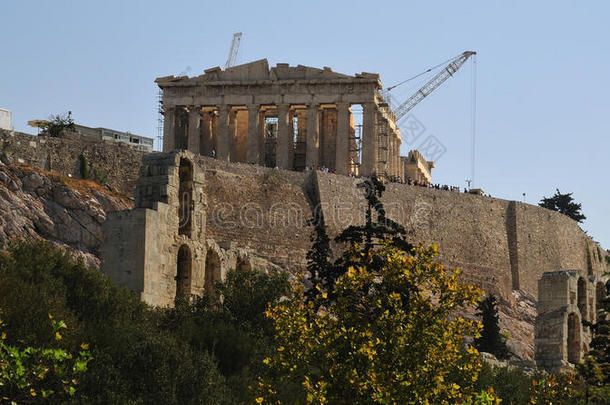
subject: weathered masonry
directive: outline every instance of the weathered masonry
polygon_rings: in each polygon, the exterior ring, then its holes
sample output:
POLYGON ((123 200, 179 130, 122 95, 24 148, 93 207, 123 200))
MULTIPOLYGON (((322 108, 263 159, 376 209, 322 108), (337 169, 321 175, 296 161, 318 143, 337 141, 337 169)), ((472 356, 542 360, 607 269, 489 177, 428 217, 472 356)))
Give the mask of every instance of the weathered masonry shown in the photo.
POLYGON ((245 250, 236 248, 231 244, 220 244, 210 238, 206 238, 206 198, 203 191, 204 173, 195 162, 193 154, 184 152, 144 155, 136 188, 134 210, 110 212, 103 225, 104 239, 101 248, 103 259, 102 270, 117 282, 139 293, 143 301, 155 306, 173 306, 176 297, 201 296, 204 292, 213 293, 214 282, 223 279, 229 269, 245 271, 254 267, 265 270, 269 268, 267 261, 254 256, 245 250))
POLYGON ((535 358, 538 366, 552 372, 558 372, 568 370, 581 362, 583 356, 589 349, 589 344, 592 338, 590 329, 587 323, 596 323, 597 311, 605 295, 605 281, 602 276, 575 270, 545 272, 539 282, 538 289, 539 293, 538 310, 535 327, 535 358))
POLYGON ((314 169, 318 167, 325 167, 340 174, 403 176, 400 154, 401 137, 392 112, 380 94, 381 82, 378 74, 363 73, 352 76, 337 73, 326 67, 322 69, 284 64, 269 69, 268 60, 264 59, 224 70, 219 67, 205 70, 203 75, 191 78, 171 76, 155 79, 163 93, 164 127, 163 151, 186 150, 205 156, 212 156, 225 161, 250 163, 292 170, 314 169), (360 105, 363 111, 362 130, 356 131, 352 109, 352 105, 360 105))

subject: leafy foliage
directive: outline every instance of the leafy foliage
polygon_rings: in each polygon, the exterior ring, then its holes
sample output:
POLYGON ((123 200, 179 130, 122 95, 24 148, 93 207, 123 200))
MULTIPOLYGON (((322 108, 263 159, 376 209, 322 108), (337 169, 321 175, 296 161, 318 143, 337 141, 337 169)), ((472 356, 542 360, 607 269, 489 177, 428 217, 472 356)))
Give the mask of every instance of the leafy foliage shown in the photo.
POLYGON ((610 395, 610 279, 604 285, 605 294, 600 303, 597 314, 597 322, 592 324, 587 322, 586 325, 590 326, 593 334, 593 337, 589 345, 591 350, 585 357, 583 362, 577 366, 577 370, 590 387, 590 394, 594 396, 605 393, 610 395))
MULTIPOLYGON (((74 396, 77 388, 78 379, 87 369, 87 365, 91 359, 87 344, 81 344, 80 351, 76 355, 61 347, 44 349, 30 346, 23 348, 6 344, 6 333, 2 332, 0 339, 0 398, 11 403, 20 403, 35 402, 38 398, 59 400, 74 396)), ((49 315, 55 342, 59 344, 62 339, 61 330, 67 328, 65 322, 55 320, 49 315)), ((5 327, 0 319, 0 331, 5 327)))
POLYGON ((47 122, 41 127, 42 131, 54 137, 59 137, 62 132, 66 130, 71 130, 72 132, 75 128, 74 123, 70 110, 67 114, 59 114, 51 116, 47 122))
POLYGON ((364 189, 367 202, 367 207, 365 217, 365 224, 349 226, 336 237, 336 242, 343 242, 353 247, 357 244, 363 246, 362 250, 366 255, 379 241, 386 240, 393 246, 408 253, 414 246, 405 240, 406 234, 404 227, 387 217, 385 209, 381 202, 381 198, 385 189, 383 182, 376 177, 372 177, 357 185, 357 187, 364 189))
POLYGON ((543 197, 539 204, 539 206, 559 212, 570 217, 579 223, 585 220, 587 218, 581 212, 581 204, 573 202, 572 193, 568 193, 562 194, 557 188, 555 193, 551 198, 543 197))
POLYGON ((474 348, 462 349, 464 335, 478 333, 478 324, 461 318, 449 318, 455 309, 477 302, 479 292, 476 288, 460 283, 460 271, 451 272, 433 260, 438 253, 435 246, 428 247, 420 246, 408 254, 387 242, 366 252, 356 248, 351 250, 350 266, 337 280, 334 288, 335 298, 331 300, 327 293, 321 293, 315 302, 305 300, 303 289, 297 284, 293 296, 268 310, 268 316, 275 322, 276 352, 265 360, 273 374, 260 382, 257 389, 259 401, 278 402, 303 403, 395 403, 458 401, 466 400, 474 395, 473 386, 479 368, 478 353, 474 348))
POLYGON ((290 286, 285 273, 239 272, 232 271, 227 274, 226 281, 216 284, 216 293, 211 296, 204 296, 191 304, 183 300, 177 303, 176 307, 167 311, 161 323, 163 330, 171 331, 197 350, 209 353, 217 360, 220 372, 227 378, 227 383, 234 397, 235 402, 249 402, 252 395, 248 387, 256 382, 257 376, 264 372, 263 359, 271 354, 273 349, 273 322, 264 315, 270 303, 277 304, 282 296, 288 294, 290 286))
POLYGON ((477 315, 481 316, 483 328, 480 337, 475 339, 475 346, 479 351, 488 352, 500 359, 504 359, 509 357, 509 355, 504 336, 501 335, 500 331, 497 304, 497 298, 492 294, 490 294, 480 302, 477 307, 478 310, 477 315))
MULTIPOLYGON (((241 377, 253 363, 261 369, 265 343, 254 332, 245 334, 246 322, 234 321, 248 319, 260 330, 260 321, 265 320, 264 313, 267 304, 263 295, 275 288, 279 294, 282 290, 272 283, 263 289, 255 282, 239 281, 223 290, 227 301, 227 308, 240 307, 242 312, 232 311, 229 317, 223 309, 215 320, 211 306, 219 304, 208 299, 205 309, 206 317, 200 323, 216 334, 216 339, 199 342, 195 339, 188 339, 188 318, 168 322, 177 310, 150 308, 140 301, 138 295, 115 285, 99 272, 74 262, 68 254, 58 250, 48 243, 19 244, 6 255, 0 256, 0 306, 4 311, 5 328, 7 332, 6 346, 61 348, 72 354, 80 351, 80 342, 89 342, 92 359, 87 365, 87 372, 80 377, 78 388, 73 399, 76 403, 98 404, 117 403, 143 404, 147 403, 188 404, 192 403, 229 404, 236 403, 239 392, 247 392, 247 385, 255 378, 246 373, 249 379, 241 377), (55 334, 48 326, 48 312, 72 326, 62 334, 62 347, 52 346, 55 334), (231 356, 239 359, 239 351, 246 352, 246 347, 258 348, 259 357, 248 357, 224 375, 217 365, 231 364, 231 356), (232 352, 219 350, 219 340, 227 347, 241 338, 243 343, 237 344, 232 352), (238 295, 232 295, 231 291, 243 291, 238 295), (242 303, 248 301, 252 304, 249 308, 242 303)), ((194 304, 185 304, 184 312, 194 312, 194 304)))
MULTIPOLYGON (((334 299, 334 286, 337 279, 344 274, 350 266, 356 264, 352 259, 352 250, 362 245, 362 253, 366 254, 376 246, 380 246, 383 243, 409 253, 413 247, 406 239, 406 232, 404 227, 387 217, 381 199, 386 186, 376 176, 358 183, 357 187, 364 189, 367 202, 367 207, 365 215, 365 224, 350 226, 344 230, 335 238, 335 242, 349 246, 338 259, 332 262, 334 254, 330 246, 330 240, 327 235, 323 217, 320 212, 316 212, 314 218, 308 223, 314 225, 313 245, 307 255, 308 263, 308 276, 311 286, 305 293, 309 300, 314 300, 322 293, 327 294, 331 300, 334 299)), ((380 267, 383 263, 373 263, 373 267, 380 267)), ((371 259, 378 260, 374 254, 371 259)))
MULTIPOLYGON (((582 381, 572 374, 565 374, 553 375, 541 371, 527 372, 519 367, 510 366, 494 367, 484 362, 475 387, 482 391, 492 390, 505 405, 538 404, 577 404, 584 403, 585 393, 585 387, 582 381)), ((591 401, 590 404, 605 404, 605 402, 599 402, 591 401)))

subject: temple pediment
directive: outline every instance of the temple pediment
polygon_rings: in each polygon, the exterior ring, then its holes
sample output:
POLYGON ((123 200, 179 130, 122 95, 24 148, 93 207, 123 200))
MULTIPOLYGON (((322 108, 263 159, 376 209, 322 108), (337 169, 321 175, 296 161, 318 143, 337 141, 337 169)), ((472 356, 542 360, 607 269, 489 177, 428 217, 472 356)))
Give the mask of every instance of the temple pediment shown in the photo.
POLYGON ((322 81, 327 80, 331 81, 344 80, 379 80, 379 75, 365 72, 353 76, 335 72, 329 67, 318 68, 301 65, 291 66, 286 63, 279 63, 274 67, 270 68, 267 58, 231 67, 225 70, 220 67, 215 67, 205 70, 203 75, 190 78, 186 76, 168 76, 155 79, 157 84, 168 84, 178 82, 184 83, 197 82, 250 82, 273 81, 295 80, 322 81))

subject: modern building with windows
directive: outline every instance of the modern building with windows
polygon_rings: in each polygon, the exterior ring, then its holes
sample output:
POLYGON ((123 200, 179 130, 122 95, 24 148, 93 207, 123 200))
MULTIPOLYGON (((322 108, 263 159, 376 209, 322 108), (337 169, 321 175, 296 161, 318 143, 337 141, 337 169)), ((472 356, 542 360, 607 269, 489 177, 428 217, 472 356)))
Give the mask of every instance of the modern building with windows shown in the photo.
POLYGON ((146 151, 151 152, 153 149, 153 144, 154 140, 151 138, 133 134, 129 132, 124 132, 101 127, 93 128, 77 124, 75 124, 75 130, 78 134, 95 137, 99 139, 110 141, 125 143, 139 148, 146 151))

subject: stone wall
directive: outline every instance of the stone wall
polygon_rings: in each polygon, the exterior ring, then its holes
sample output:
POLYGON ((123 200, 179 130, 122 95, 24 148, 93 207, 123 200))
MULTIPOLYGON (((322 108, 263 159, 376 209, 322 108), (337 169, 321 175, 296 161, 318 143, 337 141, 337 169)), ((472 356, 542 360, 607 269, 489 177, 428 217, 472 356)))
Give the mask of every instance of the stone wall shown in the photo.
POLYGON ((284 268, 302 268, 306 262, 305 255, 310 245, 309 237, 311 229, 306 226, 306 222, 311 216, 310 201, 307 196, 311 183, 312 172, 296 172, 272 169, 249 164, 231 163, 199 156, 197 162, 205 172, 204 193, 207 199, 207 236, 214 239, 223 246, 232 243, 241 248, 257 252, 257 255, 263 257, 284 268))
MULTIPOLYGON (((576 222, 561 214, 532 205, 480 196, 392 183, 387 185, 383 200, 389 216, 406 227, 410 239, 415 242, 434 242, 439 245, 442 263, 463 269, 466 280, 482 287, 485 291, 497 294, 500 298, 501 326, 513 336, 512 342, 528 342, 522 352, 533 358, 533 317, 524 315, 521 304, 526 301, 533 306, 538 296, 538 281, 544 272, 565 269, 579 269, 590 275, 597 275, 608 269, 605 258, 608 254, 582 231, 576 222)), ((206 200, 203 210, 206 219, 205 244, 207 251, 198 257, 203 260, 212 245, 223 272, 238 265, 239 261, 247 257, 260 261, 260 267, 276 265, 289 270, 302 269, 306 263, 306 253, 310 246, 311 229, 305 225, 315 208, 322 212, 331 237, 350 224, 363 223, 365 206, 362 189, 355 188, 360 179, 312 171, 298 172, 279 170, 243 163, 230 163, 202 156, 192 156, 193 163, 203 171, 204 180, 202 190, 206 200)), ((45 167, 64 175, 78 173, 82 150, 92 165, 108 169, 110 185, 132 195, 143 153, 128 146, 74 137, 64 139, 41 137, 0 131, 0 157, 39 167, 45 167)), ((134 233, 127 229, 123 252, 139 250, 134 233)), ((166 231, 150 227, 151 240, 166 231)), ((111 239, 117 243, 109 250, 121 252, 121 239, 111 239)), ((167 260, 167 266, 175 266, 176 257, 167 260)), ((162 256, 168 252, 160 248, 158 255, 162 256)), ((178 246, 177 241, 172 250, 174 256, 178 246)), ((126 260, 137 260, 125 253, 126 260)), ((166 300, 174 293, 168 290, 166 300)), ((143 283, 144 279, 127 282, 143 283)))
POLYGON ((0 156, 7 162, 26 165, 55 172, 65 176, 69 175, 80 178, 81 154, 83 154, 91 164, 90 173, 94 180, 97 174, 98 180, 106 179, 108 184, 117 190, 131 196, 134 191, 141 159, 144 152, 126 144, 101 140, 77 134, 71 133, 59 138, 32 135, 19 132, 0 130, 0 156))
MULTIPOLYGON (((216 199, 214 191, 210 192, 212 207, 208 205, 204 184, 230 201, 234 187, 224 188, 215 185, 226 183, 234 185, 233 173, 221 172, 220 181, 206 182, 206 171, 213 175, 215 171, 196 163, 196 157, 189 152, 156 153, 144 156, 136 186, 135 209, 110 213, 103 227, 105 239, 101 247, 103 260, 102 270, 117 282, 137 291, 145 302, 157 306, 172 306, 177 297, 201 296, 206 291, 212 293, 214 282, 223 279, 229 270, 243 271, 254 268, 266 270, 278 267, 259 256, 261 252, 290 268, 292 263, 282 262, 282 256, 271 254, 274 244, 281 245, 277 240, 263 241, 253 235, 264 227, 263 222, 248 234, 243 226, 236 229, 230 226, 237 218, 231 220, 226 213, 230 212, 230 206, 221 203, 224 199, 216 199), (213 212, 215 207, 222 212, 223 226, 215 225, 216 233, 206 233, 208 212, 213 212), (209 236, 219 236, 220 244, 209 236), (226 231, 238 233, 228 235, 226 231)), ((252 204, 263 203, 252 198, 252 204)))
MULTIPOLYGON (((604 258, 598 256, 597 245, 578 227, 577 223, 564 215, 537 206, 483 196, 389 183, 382 199, 389 217, 404 225, 412 241, 417 242, 438 243, 441 254, 441 261, 448 265, 461 268, 467 280, 483 287, 486 291, 498 294, 506 300, 511 301, 513 288, 523 290, 537 298, 537 282, 545 271, 570 268, 587 269, 589 274, 599 274, 607 268, 604 258)), ((365 208, 362 190, 355 189, 359 179, 315 172, 325 222, 329 228, 329 233, 332 237, 348 225, 363 222, 365 208)), ((606 251, 599 249, 604 257, 606 251)))

